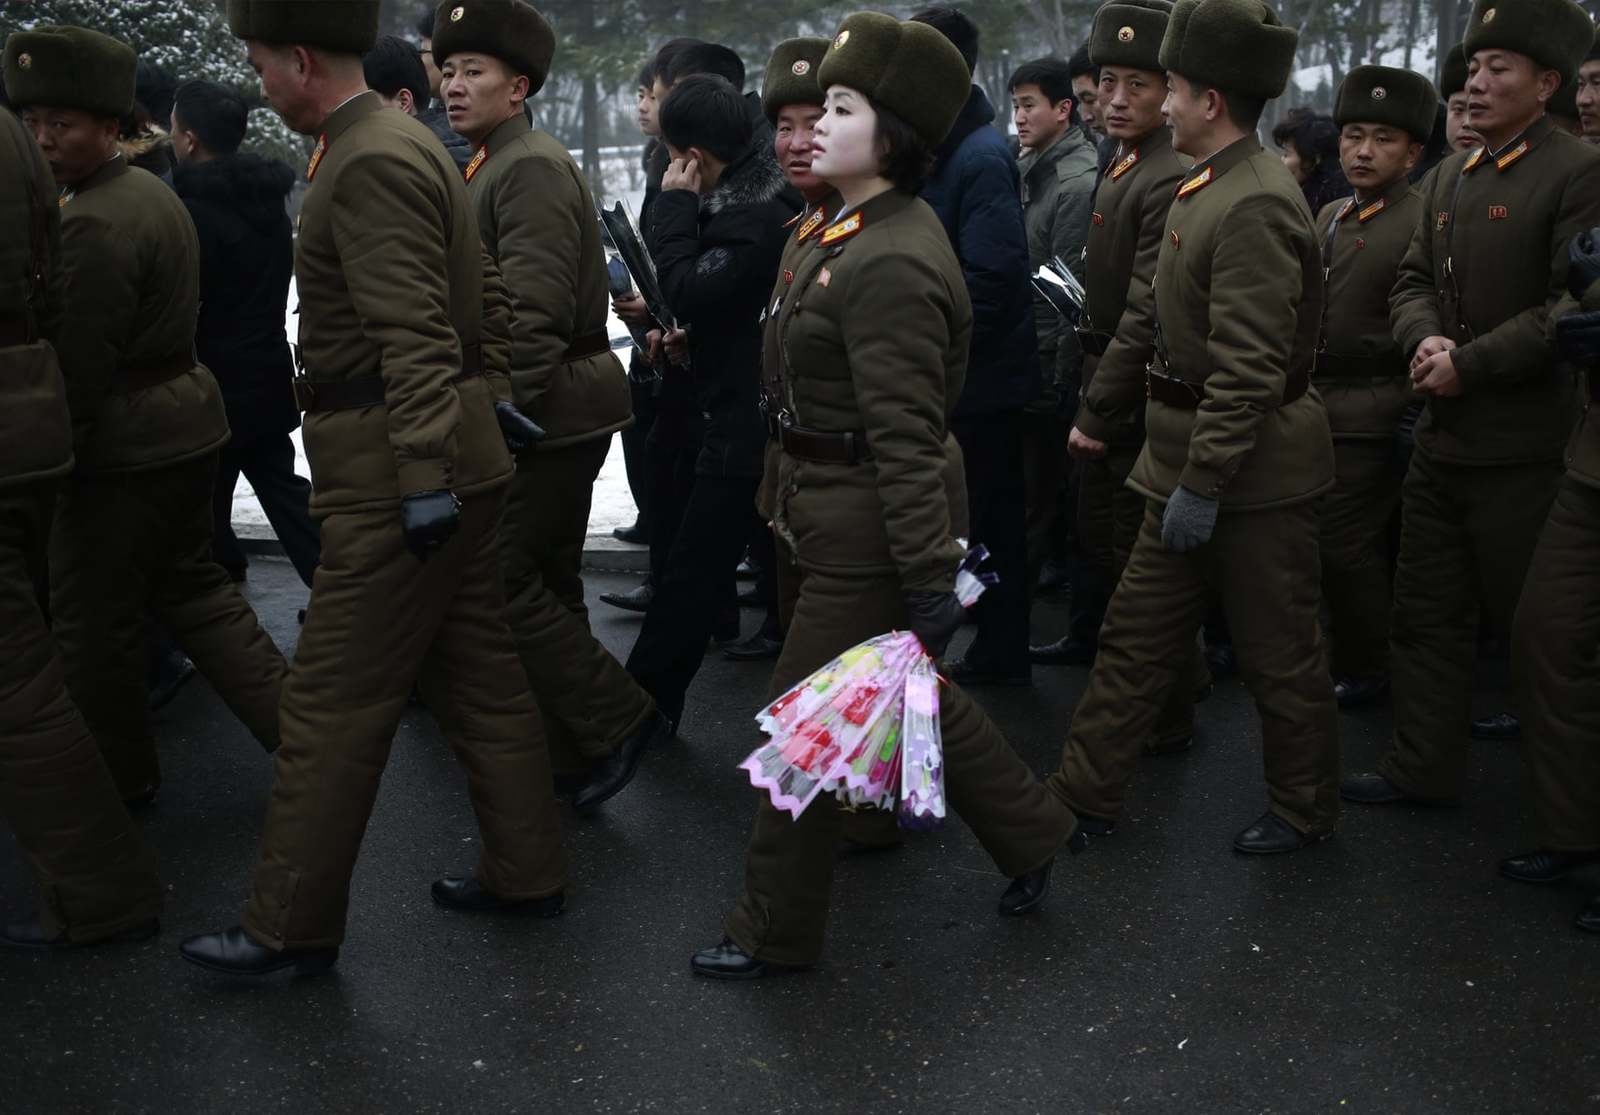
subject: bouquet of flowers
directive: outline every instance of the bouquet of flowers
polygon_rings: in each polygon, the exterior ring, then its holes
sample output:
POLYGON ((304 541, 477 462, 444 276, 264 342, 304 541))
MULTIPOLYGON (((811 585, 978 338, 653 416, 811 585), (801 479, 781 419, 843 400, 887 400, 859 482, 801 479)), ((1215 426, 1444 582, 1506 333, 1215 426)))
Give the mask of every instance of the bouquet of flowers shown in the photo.
MULTIPOLYGON (((903 829, 938 828, 946 817, 938 704, 938 681, 933 662, 912 632, 889 632, 855 646, 788 691, 755 717, 770 739, 740 764, 754 785, 767 791, 774 805, 797 818, 820 793, 831 793, 847 804, 895 810, 903 829)), ((981 546, 969 551, 958 570, 956 592, 963 606, 970 607, 997 578, 976 571, 988 555, 981 546)))

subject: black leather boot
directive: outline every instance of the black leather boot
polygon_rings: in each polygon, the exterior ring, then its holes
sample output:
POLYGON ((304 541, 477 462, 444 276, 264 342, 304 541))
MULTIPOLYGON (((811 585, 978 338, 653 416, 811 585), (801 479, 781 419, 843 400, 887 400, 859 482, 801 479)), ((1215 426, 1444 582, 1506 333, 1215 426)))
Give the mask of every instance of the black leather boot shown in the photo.
POLYGON ((612 754, 597 764, 587 784, 577 791, 572 798, 573 808, 581 812, 593 809, 619 792, 630 782, 636 772, 641 757, 645 749, 669 739, 673 731, 672 721, 660 712, 654 712, 642 726, 620 744, 612 754))
POLYGON ((207 970, 242 977, 258 977, 285 970, 292 970, 298 975, 312 975, 326 972, 334 966, 340 951, 336 948, 294 949, 275 950, 254 940, 242 927, 234 926, 222 931, 194 936, 182 942, 179 950, 184 959, 207 970))
POLYGON ((0 933, 0 947, 32 951, 67 951, 103 945, 139 942, 155 937, 159 932, 160 924, 158 919, 153 918, 110 935, 90 941, 75 941, 70 939, 65 931, 48 936, 42 925, 37 921, 7 925, 0 933))
POLYGON ((564 911, 564 892, 533 899, 506 899, 486 889, 473 877, 446 877, 433 882, 431 892, 434 902, 441 907, 461 912, 528 915, 546 919, 558 916, 564 911))
POLYGON ((1299 850, 1326 839, 1332 833, 1303 833, 1276 814, 1269 811, 1250 826, 1240 832, 1233 841, 1235 850, 1242 853, 1259 855, 1284 853, 1299 850))
POLYGON ((1541 884, 1559 881, 1565 878, 1578 868, 1600 862, 1600 852, 1588 852, 1576 853, 1537 849, 1502 860, 1499 866, 1502 876, 1524 883, 1541 884))

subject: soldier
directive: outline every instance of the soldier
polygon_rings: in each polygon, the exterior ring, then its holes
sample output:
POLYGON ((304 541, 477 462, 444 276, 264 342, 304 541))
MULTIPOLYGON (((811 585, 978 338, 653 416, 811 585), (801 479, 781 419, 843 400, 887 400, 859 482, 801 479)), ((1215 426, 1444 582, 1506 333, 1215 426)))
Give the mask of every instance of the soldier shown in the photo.
MULTIPOLYGON (((126 813, 93 736, 67 695, 63 667, 40 612, 34 586, 42 576, 49 520, 59 481, 72 470, 72 430, 63 380, 52 343, 61 325, 60 219, 51 172, 34 142, 10 110, 0 108, 0 407, 0 609, 0 810, 38 876, 42 908, 37 918, 0 929, 0 945, 13 948, 64 949, 111 941, 145 939, 157 932, 160 895, 153 857, 126 813)), ((7 73, 25 52, 19 47, 7 53, 7 73)))
POLYGON ((229 430, 218 383, 194 355, 199 305, 199 246, 193 223, 180 199, 154 175, 129 166, 116 144, 122 117, 133 110, 135 57, 119 40, 78 27, 39 27, 6 40, 5 78, 8 95, 32 129, 61 189, 63 321, 57 344, 72 416, 76 462, 57 507, 50 547, 51 612, 74 700, 97 739, 124 801, 152 801, 161 778, 145 690, 147 613, 167 629, 268 752, 278 746, 278 700, 285 662, 212 554, 212 487, 229 430))
MULTIPOLYGON (((1175 149, 1198 159, 1175 192, 1154 277, 1155 359, 1147 373, 1147 439, 1128 482, 1151 501, 1107 615, 1089 685, 1074 714, 1060 769, 1049 784, 1078 813, 1109 827, 1121 811, 1126 784, 1214 595, 1226 614, 1247 686, 1262 718, 1269 810, 1234 839, 1238 852, 1293 852, 1333 833, 1337 817, 1337 714, 1317 617, 1317 498, 1332 485, 1332 447, 1323 403, 1309 385, 1322 297, 1322 279, 1310 217, 1300 190, 1279 159, 1264 152, 1254 132, 1265 103, 1286 86, 1298 37, 1261 0, 1179 0, 1171 14, 1158 60, 1169 76, 1167 105, 1175 149)), ((1138 368, 1132 360, 1099 365, 1096 389, 1126 393, 1128 384, 1099 386, 1109 373, 1131 380, 1138 368)))
MULTIPOLYGON (((1067 446, 1080 463, 1078 529, 1084 548, 1110 556, 1112 588, 1120 579, 1146 514, 1146 498, 1126 483, 1144 443, 1144 369, 1153 357, 1152 284, 1166 229, 1166 219, 1176 188, 1192 161, 1176 151, 1163 111, 1167 85, 1158 54, 1172 9, 1167 0, 1118 0, 1097 11, 1089 47, 1100 70, 1102 119, 1117 149, 1097 190, 1085 258, 1086 309, 1079 333, 1085 356, 1083 396, 1067 446)), ((1207 685, 1207 665, 1196 642, 1163 702, 1145 750, 1155 754, 1186 750, 1194 741, 1194 698, 1207 685)), ((1086 665, 1093 662, 1096 638, 1068 658, 1068 647, 1041 648, 1086 665)))
MULTIPOLYGON (((1521 665, 1519 695, 1530 728, 1523 752, 1530 808, 1538 841, 1536 849, 1501 861, 1502 875, 1535 885, 1561 880, 1577 868, 1600 861, 1600 678, 1593 669, 1593 651, 1600 634, 1600 579, 1593 559, 1600 540, 1600 401, 1600 248, 1600 228, 1576 237, 1571 249, 1570 292, 1551 315, 1551 332, 1562 355, 1583 370, 1586 392, 1582 417, 1566 454, 1566 471, 1535 551, 1514 622, 1514 651, 1521 665)), ((1576 917, 1577 928, 1600 934, 1600 895, 1594 896, 1576 917)))
POLYGON ((1317 386, 1326 404, 1335 449, 1335 486, 1323 506, 1321 532, 1322 589, 1331 622, 1329 631, 1336 700, 1346 709, 1371 704, 1387 693, 1390 596, 1389 526, 1399 503, 1403 466, 1398 439, 1401 422, 1413 399, 1407 363, 1389 324, 1388 296, 1421 213, 1421 198, 1408 179, 1432 130, 1438 99, 1431 82, 1411 71, 1364 65, 1352 71, 1341 86, 1336 105, 1341 164, 1355 196, 1326 205, 1317 217, 1327 289, 1316 373, 1317 386))
POLYGON ((632 422, 628 381, 609 344, 605 261, 594 202, 582 174, 564 147, 547 133, 533 129, 523 105, 546 81, 555 47, 555 35, 540 13, 521 0, 448 0, 438 8, 432 42, 451 126, 476 146, 465 177, 485 249, 497 264, 511 297, 511 385, 515 407, 545 430, 543 439, 519 448, 500 533, 501 563, 512 635, 546 727, 557 775, 578 809, 588 810, 620 790, 633 775, 645 747, 671 733, 650 697, 591 634, 580 566, 594 484, 614 434, 632 422))
POLYGON ((1368 804, 1456 800, 1465 786, 1477 616, 1483 607, 1492 632, 1507 638, 1538 535, 1555 494, 1574 404, 1570 378, 1557 373, 1558 356, 1545 334, 1550 313, 1566 282, 1566 245, 1578 233, 1600 222, 1600 153, 1554 127, 1544 109, 1561 84, 1572 80, 1594 33, 1587 15, 1571 0, 1478 1, 1466 36, 1472 126, 1486 146, 1446 159, 1424 191, 1423 211, 1391 297, 1392 330, 1410 359, 1411 381, 1427 401, 1403 490, 1403 524, 1394 594, 1391 658, 1395 726, 1392 746, 1373 773, 1353 774, 1341 786, 1345 799, 1368 804))
MULTIPOLYGON (((838 188, 843 206, 775 284, 776 325, 769 318, 766 359, 783 361, 777 528, 804 570, 794 621, 774 675, 773 689, 784 690, 860 640, 896 627, 916 631, 931 654, 941 657, 964 612, 951 590, 961 550, 952 535, 945 426, 961 388, 972 315, 961 270, 939 220, 915 192, 928 165, 927 152, 946 135, 967 96, 968 71, 957 49, 930 27, 864 11, 846 18, 820 66, 819 84, 828 90, 829 110, 817 127, 816 171, 838 188)), ((693 956, 692 971, 712 978, 747 979, 815 962, 821 952, 840 817, 835 799, 823 795, 795 821, 762 797, 747 859, 745 893, 726 921, 725 941, 693 956)), ((1053 859, 1074 834, 1075 820, 1037 781, 974 702, 953 685, 940 695, 949 798, 1014 882, 1000 901, 1004 915, 1027 914, 1043 901, 1053 859)))
POLYGON ((1583 137, 1592 144, 1600 143, 1600 29, 1596 29, 1596 37, 1579 69, 1575 92, 1575 98, 1583 137))
POLYGON ((1446 103, 1446 140, 1451 151, 1470 151, 1481 145, 1481 138, 1472 127, 1469 118, 1469 100, 1466 89, 1467 77, 1467 60, 1461 44, 1457 44, 1445 57, 1441 67, 1441 81, 1440 92, 1446 103))
POLYGON ((451 909, 556 916, 563 907, 566 866, 541 723, 506 623, 496 533, 513 467, 505 442, 534 436, 529 420, 495 398, 506 359, 501 331, 504 295, 485 287, 486 261, 465 186, 446 152, 423 124, 384 105, 365 85, 360 57, 377 37, 378 1, 229 0, 229 27, 244 40, 267 99, 294 131, 316 137, 297 248, 296 273, 302 300, 301 348, 307 372, 296 381, 314 490, 312 510, 322 519, 323 558, 282 705, 283 736, 257 864, 241 925, 185 940, 181 954, 199 967, 251 977, 286 968, 312 973, 332 967, 343 939, 351 875, 398 721, 418 677, 464 767, 484 846, 475 876, 434 882, 434 902, 451 909))

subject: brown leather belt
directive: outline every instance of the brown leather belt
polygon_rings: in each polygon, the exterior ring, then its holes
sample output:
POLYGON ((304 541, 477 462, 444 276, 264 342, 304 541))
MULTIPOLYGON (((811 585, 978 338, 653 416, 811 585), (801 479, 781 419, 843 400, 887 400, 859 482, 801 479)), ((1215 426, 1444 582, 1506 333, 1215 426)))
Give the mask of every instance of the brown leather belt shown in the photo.
POLYGON ((581 335, 575 338, 564 353, 562 359, 562 363, 570 363, 585 359, 611 351, 609 333, 602 327, 581 335))
MULTIPOLYGON (((380 373, 339 380, 315 381, 300 375, 292 381, 297 408, 306 414, 365 408, 386 403, 383 378, 380 373)), ((481 345, 471 344, 463 347, 463 371, 448 382, 458 383, 483 374, 481 345)))
POLYGON ((32 335, 28 320, 24 317, 0 317, 0 348, 27 345, 37 338, 32 335))
MULTIPOLYGON (((1156 371, 1153 366, 1147 370, 1147 397, 1170 406, 1195 411, 1204 397, 1204 388, 1202 383, 1188 381, 1156 371)), ((1279 406, 1291 404, 1304 395, 1309 385, 1309 375, 1304 372, 1290 372, 1283 399, 1279 406)))
POLYGON ((1103 356, 1107 350, 1112 339, 1110 334, 1088 331, 1078 331, 1078 336, 1082 350, 1085 354, 1095 356, 1103 356))
POLYGON ((165 383, 180 377, 194 368, 197 362, 192 348, 155 360, 133 365, 127 365, 120 369, 113 390, 121 394, 129 394, 165 383))
POLYGON ((864 432, 832 432, 812 430, 790 424, 780 425, 778 439, 784 451, 797 459, 821 463, 854 464, 873 459, 864 432))

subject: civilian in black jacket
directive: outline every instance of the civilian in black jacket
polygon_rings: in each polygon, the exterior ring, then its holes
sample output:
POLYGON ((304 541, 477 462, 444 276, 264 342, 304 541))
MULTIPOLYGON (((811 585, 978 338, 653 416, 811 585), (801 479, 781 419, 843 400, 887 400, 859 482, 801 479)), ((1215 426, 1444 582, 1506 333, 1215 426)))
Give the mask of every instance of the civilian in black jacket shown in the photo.
POLYGON ((238 581, 247 563, 231 527, 232 496, 239 474, 246 476, 286 553, 308 588, 320 557, 319 529, 308 512, 310 483, 295 473, 295 450, 289 435, 300 423, 292 392, 293 363, 283 324, 293 261, 292 233, 285 202, 295 177, 287 165, 237 153, 247 127, 247 109, 236 93, 212 83, 193 80, 178 89, 172 114, 174 147, 179 159, 174 183, 195 224, 200 244, 200 311, 195 341, 200 361, 210 369, 222 388, 232 439, 221 452, 214 496, 216 519, 213 553, 238 581))
POLYGON ((721 595, 744 551, 767 435, 758 407, 762 312, 787 238, 786 223, 800 207, 773 155, 770 142, 755 140, 745 104, 734 85, 718 75, 695 75, 678 82, 660 108, 660 128, 672 159, 653 209, 649 237, 664 296, 683 330, 669 339, 671 348, 687 345, 687 358, 665 372, 660 423, 669 411, 696 412, 704 423, 686 503, 628 669, 675 723, 681 719, 685 696, 712 634, 721 595))

